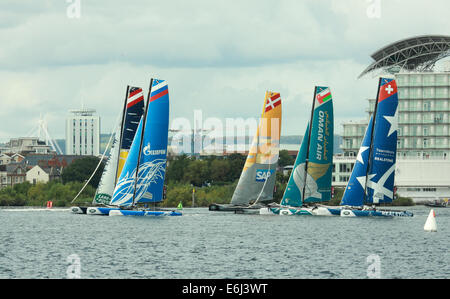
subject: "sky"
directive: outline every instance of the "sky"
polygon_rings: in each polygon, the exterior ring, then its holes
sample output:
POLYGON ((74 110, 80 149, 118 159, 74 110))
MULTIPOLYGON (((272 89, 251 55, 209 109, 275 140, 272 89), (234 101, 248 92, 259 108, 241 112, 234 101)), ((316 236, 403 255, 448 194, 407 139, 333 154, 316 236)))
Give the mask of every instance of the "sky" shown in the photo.
POLYGON ((46 120, 50 134, 54 139, 65 138, 65 120, 70 110, 83 107, 95 109, 101 118, 101 133, 111 133, 122 108, 127 85, 143 87, 145 95, 151 78, 166 79, 169 85, 171 125, 176 119, 185 118, 192 122, 195 110, 201 110, 203 120, 214 117, 224 121, 228 118, 259 118, 266 90, 280 92, 282 100, 282 135, 303 135, 310 115, 314 85, 329 86, 333 95, 335 124, 335 133, 342 133, 342 122, 367 118, 368 98, 375 98, 378 74, 370 74, 358 80, 359 75, 372 61, 370 55, 388 44, 410 37, 429 34, 448 35, 450 30, 448 14, 450 3, 446 0, 308 0, 304 1, 262 0, 229 1, 213 0, 118 1, 72 0, 1 0, 0 5, 0 119, 0 143, 15 137, 35 135, 40 117, 46 120))

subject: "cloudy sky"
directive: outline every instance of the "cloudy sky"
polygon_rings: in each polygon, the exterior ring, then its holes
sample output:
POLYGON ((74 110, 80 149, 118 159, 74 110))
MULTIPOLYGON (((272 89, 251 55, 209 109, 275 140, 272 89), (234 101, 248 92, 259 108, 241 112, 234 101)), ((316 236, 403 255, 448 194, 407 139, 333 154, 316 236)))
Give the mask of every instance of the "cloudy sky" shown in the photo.
POLYGON ((193 119, 193 110, 201 110, 204 118, 257 118, 261 112, 265 90, 280 91, 283 101, 282 135, 302 135, 309 117, 314 85, 331 86, 335 108, 335 132, 340 133, 344 121, 366 118, 367 99, 376 95, 377 76, 356 77, 372 62, 370 55, 381 47, 401 39, 427 34, 449 35, 450 23, 448 16, 450 4, 447 0, 422 1, 418 0, 316 0, 303 1, 257 0, 182 0, 148 1, 49 0, 1 0, 0 5, 0 94, 1 110, 0 141, 5 141, 12 137, 27 136, 36 128, 41 114, 47 120, 49 133, 55 138, 64 138, 65 119, 70 109, 85 107, 96 109, 101 118, 102 133, 110 133, 122 107, 126 85, 142 86, 147 91, 150 77, 168 80, 171 104, 171 121, 177 118, 193 119))

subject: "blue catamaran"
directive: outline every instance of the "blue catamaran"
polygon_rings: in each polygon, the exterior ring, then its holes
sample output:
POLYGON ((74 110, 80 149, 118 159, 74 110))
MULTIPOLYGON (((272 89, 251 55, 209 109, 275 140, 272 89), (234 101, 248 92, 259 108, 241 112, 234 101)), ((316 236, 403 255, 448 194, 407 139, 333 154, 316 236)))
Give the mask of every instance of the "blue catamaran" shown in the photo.
POLYGON ((147 207, 150 205, 162 202, 166 165, 169 118, 169 98, 167 82, 163 80, 151 79, 150 88, 146 107, 138 126, 124 165, 114 190, 110 205, 113 207, 101 208, 97 208, 97 213, 113 216, 121 215, 148 216, 177 216, 182 213, 172 210, 166 210, 147 207))
POLYGON ((282 199, 280 205, 272 205, 270 209, 272 213, 283 215, 339 215, 339 209, 336 209, 317 204, 320 202, 328 202, 331 198, 331 190, 333 155, 333 134, 334 129, 332 96, 329 88, 325 87, 315 86, 314 95, 310 121, 308 125, 297 157, 282 199))
POLYGON ((139 124, 137 132, 130 149, 128 157, 115 188, 111 204, 121 207, 119 209, 110 211, 109 216, 125 215, 146 216, 177 216, 182 214, 174 210, 164 210, 150 209, 146 207, 150 204, 155 204, 163 200, 163 193, 167 156, 167 149, 169 122, 169 95, 167 82, 163 80, 151 79, 149 94, 145 112, 139 124), (144 205, 144 208, 139 208, 138 205, 144 205))
POLYGON ((394 79, 384 78, 380 78, 378 88, 378 92, 374 112, 370 120, 367 128, 350 178, 341 201, 341 208, 340 215, 344 217, 373 216, 413 216, 412 212, 402 211, 396 211, 376 208, 376 204, 391 203, 394 199, 394 183, 397 147, 397 115, 398 101, 397 86, 394 79))

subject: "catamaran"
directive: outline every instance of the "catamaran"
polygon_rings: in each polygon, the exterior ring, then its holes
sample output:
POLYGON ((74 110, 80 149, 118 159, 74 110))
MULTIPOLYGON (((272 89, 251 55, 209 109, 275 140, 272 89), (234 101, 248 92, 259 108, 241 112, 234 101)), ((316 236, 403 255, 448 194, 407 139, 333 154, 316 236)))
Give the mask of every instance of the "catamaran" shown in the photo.
POLYGON ((230 204, 212 204, 208 207, 210 211, 233 211, 243 213, 259 213, 259 209, 269 203, 273 203, 273 197, 279 153, 279 149, 281 126, 281 100, 280 93, 267 91, 265 97, 261 118, 255 135, 252 141, 246 161, 236 188, 233 194, 230 204))
POLYGON ((182 213, 172 210, 157 209, 155 205, 163 200, 163 193, 167 155, 168 130, 169 122, 169 98, 167 82, 163 80, 151 79, 147 103, 144 114, 140 121, 128 155, 114 190, 110 205, 116 208, 92 208, 96 209, 95 213, 106 214, 110 216, 127 215, 142 216, 178 216, 182 213), (154 207, 149 207, 152 203, 154 207))
POLYGON ((370 216, 413 216, 413 213, 406 211, 396 211, 376 208, 376 204, 391 203, 394 199, 394 184, 397 146, 397 129, 398 125, 397 120, 398 98, 396 80, 388 78, 380 78, 378 86, 377 98, 375 102, 374 112, 370 120, 367 128, 350 178, 341 201, 341 207, 340 216, 345 217, 370 216))
POLYGON ((331 198, 331 190, 333 155, 333 139, 334 135, 333 124, 333 103, 330 89, 327 87, 316 86, 314 90, 314 94, 310 119, 303 139, 291 174, 280 204, 271 205, 267 208, 261 208, 260 214, 268 214, 268 210, 275 214, 282 215, 322 215, 326 216, 339 215, 339 210, 337 209, 318 204, 320 202, 328 202, 331 198))
MULTIPOLYGON (((139 121, 143 114, 144 110, 144 95, 142 89, 138 87, 127 86, 123 110, 122 110, 120 123, 112 135, 103 155, 104 156, 113 137, 113 142, 109 156, 106 162, 104 170, 91 206, 106 206, 110 203, 116 183, 128 154, 132 142, 136 132, 139 121)), ((76 206, 71 208, 73 213, 89 214, 89 207, 84 207, 76 206)), ((90 182, 88 181, 85 186, 90 182)))

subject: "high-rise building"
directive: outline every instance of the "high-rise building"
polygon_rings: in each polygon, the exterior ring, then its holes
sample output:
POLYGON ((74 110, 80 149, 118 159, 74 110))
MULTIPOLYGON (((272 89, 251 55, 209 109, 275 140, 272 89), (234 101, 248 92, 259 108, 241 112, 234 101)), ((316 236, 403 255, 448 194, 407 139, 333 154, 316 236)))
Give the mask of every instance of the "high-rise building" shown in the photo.
MULTIPOLYGON (((450 156, 450 72, 431 72, 419 73, 415 72, 409 73, 403 72, 395 75, 398 88, 399 105, 398 108, 398 144, 397 153, 399 157, 416 158, 446 158, 450 156)), ((343 124, 344 130, 342 148, 346 156, 355 156, 358 151, 368 123, 368 119, 357 122, 349 122, 343 124)), ((369 99, 369 119, 373 112, 375 103, 375 99, 369 99)))
POLYGON ((95 109, 76 109, 68 111, 71 113, 66 120, 66 155, 91 155, 98 156, 100 153, 100 117, 95 114, 95 109))

